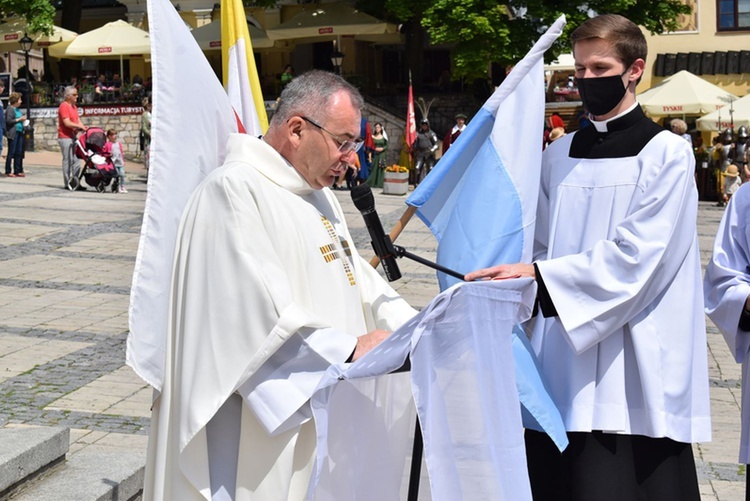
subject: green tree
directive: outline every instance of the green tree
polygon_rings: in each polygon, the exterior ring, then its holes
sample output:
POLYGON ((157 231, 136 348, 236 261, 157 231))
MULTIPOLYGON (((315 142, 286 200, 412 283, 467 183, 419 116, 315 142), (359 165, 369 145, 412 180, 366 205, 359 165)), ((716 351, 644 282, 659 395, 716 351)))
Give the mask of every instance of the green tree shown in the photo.
MULTIPOLYGON (((676 28, 678 14, 689 13, 691 9, 681 0, 528 0, 524 1, 472 0, 370 0, 359 4, 362 9, 374 15, 402 23, 406 37, 408 66, 416 71, 421 65, 421 51, 425 36, 420 34, 420 28, 425 29, 431 44, 452 44, 452 64, 451 73, 453 79, 465 78, 469 81, 487 78, 490 64, 512 65, 522 57, 539 37, 561 14, 565 14, 568 22, 564 33, 545 57, 549 60, 570 49, 568 34, 593 13, 614 13, 621 14, 653 33, 662 33, 676 28)), ((417 78, 420 74, 415 73, 415 87, 417 78)))
POLYGON ((55 9, 50 0, 0 0, 0 18, 19 17, 25 19, 28 24, 28 33, 41 33, 50 34, 53 26, 55 9))
POLYGON ((512 65, 522 57, 539 37, 541 33, 563 13, 568 21, 564 33, 546 56, 550 60, 563 52, 570 50, 569 34, 592 14, 614 13, 623 15, 653 33, 661 33, 677 28, 677 17, 681 14, 690 12, 690 8, 681 0, 530 0, 522 3, 515 1, 499 3, 495 0, 436 0, 424 13, 422 23, 427 29, 433 43, 455 44, 452 52, 453 60, 452 77, 481 78, 486 77, 489 64, 512 65))

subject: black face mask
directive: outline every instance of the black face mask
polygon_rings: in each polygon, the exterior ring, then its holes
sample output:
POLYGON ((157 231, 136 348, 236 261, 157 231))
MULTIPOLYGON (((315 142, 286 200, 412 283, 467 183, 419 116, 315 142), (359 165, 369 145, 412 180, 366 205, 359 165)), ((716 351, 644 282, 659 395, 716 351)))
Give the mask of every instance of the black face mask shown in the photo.
POLYGON ((626 88, 623 84, 622 77, 628 72, 627 68, 621 75, 615 75, 603 77, 580 78, 576 79, 578 88, 584 107, 594 116, 601 116, 606 114, 615 108, 623 98, 626 92, 626 88))

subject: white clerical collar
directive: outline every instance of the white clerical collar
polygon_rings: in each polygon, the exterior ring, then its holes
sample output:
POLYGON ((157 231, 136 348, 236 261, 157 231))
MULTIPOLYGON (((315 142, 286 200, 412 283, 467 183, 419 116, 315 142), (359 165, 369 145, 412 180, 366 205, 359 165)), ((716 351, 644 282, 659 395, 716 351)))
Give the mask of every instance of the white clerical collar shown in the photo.
POLYGON ((608 128, 607 124, 622 117, 626 115, 635 109, 639 104, 636 100, 629 108, 617 115, 608 119, 600 121, 596 121, 591 118, 591 122, 599 133, 604 133, 608 132, 608 128))
POLYGON ((250 164, 263 175, 276 184, 298 195, 304 195, 315 191, 295 168, 280 154, 263 140, 246 134, 232 133, 228 141, 226 162, 231 160, 250 164))

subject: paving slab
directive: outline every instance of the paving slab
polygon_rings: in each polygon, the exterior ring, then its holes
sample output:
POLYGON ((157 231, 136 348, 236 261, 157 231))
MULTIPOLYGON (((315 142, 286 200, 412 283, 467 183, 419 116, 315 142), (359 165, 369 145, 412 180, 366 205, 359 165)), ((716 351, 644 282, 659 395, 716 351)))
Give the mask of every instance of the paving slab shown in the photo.
POLYGON ((43 482, 36 483, 13 497, 14 501, 113 501, 128 500, 137 495, 143 489, 145 454, 138 452, 102 452, 85 449, 69 457, 60 468, 45 478, 43 482))
POLYGON ((14 486, 44 469, 62 460, 69 449, 69 430, 65 428, 35 427, 22 429, 6 428, 0 429, 0 442, 2 446, 0 450, 0 493, 10 490, 14 486))
MULTIPOLYGON (((23 179, 0 178, 0 201, 5 208, 0 213, 0 426, 62 426, 71 428, 70 458, 85 452, 106 454, 119 451, 142 458, 147 442, 151 390, 124 365, 130 285, 147 186, 142 164, 127 163, 128 195, 63 190, 58 152, 29 152, 25 161, 29 175, 23 179), (2 369, 3 360, 9 370, 2 369)), ((741 371, 715 326, 709 321, 707 327, 713 427, 713 442, 694 445, 702 500, 728 501, 743 499, 745 466, 735 464, 738 454, 741 371)), ((426 305, 438 291, 434 271, 401 258, 402 279, 390 284, 418 309, 426 305)), ((397 241, 411 252, 434 261, 436 250, 435 240, 423 223, 415 216, 397 241)), ((372 257, 370 239, 360 213, 354 208, 348 191, 334 191, 343 208, 357 249, 368 259, 372 257)), ((723 211, 709 202, 700 202, 698 228, 703 264, 710 258, 712 242, 723 211)), ((376 206, 385 229, 391 228, 404 212, 406 196, 385 195, 375 189, 376 206)))

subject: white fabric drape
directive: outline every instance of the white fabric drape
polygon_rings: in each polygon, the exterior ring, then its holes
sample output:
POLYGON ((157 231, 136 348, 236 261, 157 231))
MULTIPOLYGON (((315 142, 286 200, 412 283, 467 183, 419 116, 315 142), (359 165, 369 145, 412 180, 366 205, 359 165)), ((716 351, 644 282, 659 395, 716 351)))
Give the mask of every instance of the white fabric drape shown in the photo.
MULTIPOLYGON (((396 370, 410 356, 412 388, 424 438, 424 449, 433 500, 531 499, 526 463, 520 405, 515 380, 511 333, 514 325, 529 318, 536 291, 535 283, 530 279, 460 284, 437 296, 430 305, 357 363, 347 366, 332 366, 311 400, 318 435, 317 462, 308 496, 317 501, 355 499, 359 501, 403 498, 403 464, 390 465, 388 457, 399 445, 379 440, 353 441, 354 436, 385 431, 374 426, 362 431, 357 424, 350 439, 340 434, 340 427, 346 425, 336 420, 336 409, 352 399, 351 383, 396 370), (373 482, 371 470, 361 470, 357 458, 371 457, 370 445, 379 457, 375 462, 382 469, 390 469, 387 475, 378 471, 379 482, 373 482), (343 485, 342 478, 357 489, 343 494, 330 487, 343 485)), ((399 425, 408 426, 414 423, 396 420, 399 425)))

